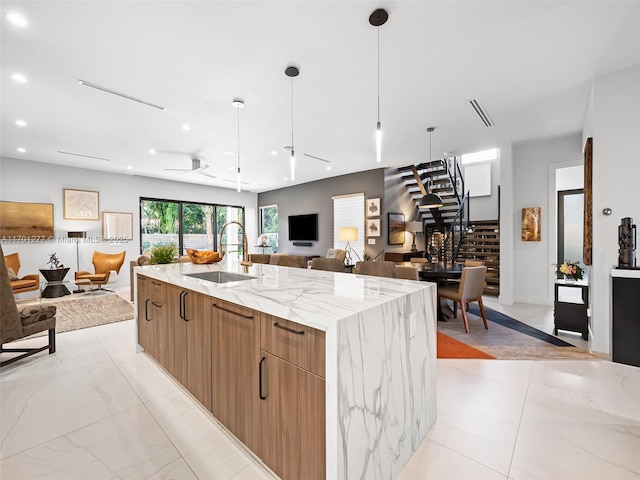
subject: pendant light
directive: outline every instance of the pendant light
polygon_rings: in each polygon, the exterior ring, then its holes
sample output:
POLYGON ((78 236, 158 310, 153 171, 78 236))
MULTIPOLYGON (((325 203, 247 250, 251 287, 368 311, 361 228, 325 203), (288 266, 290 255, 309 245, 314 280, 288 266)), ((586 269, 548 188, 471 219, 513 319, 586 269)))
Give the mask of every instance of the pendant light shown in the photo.
MULTIPOLYGON (((434 208, 439 208, 443 206, 443 202, 440 196, 432 192, 431 188, 433 184, 432 179, 429 177, 427 184, 427 193, 423 197, 419 203, 418 208, 422 210, 434 208)), ((430 127, 426 129, 429 134, 429 164, 432 160, 432 134, 436 127, 430 127)))
POLYGON ((379 27, 385 24, 388 19, 388 13, 383 9, 377 9, 369 16, 369 23, 377 28, 377 117, 376 132, 375 136, 376 140, 376 162, 381 163, 382 133, 380 118, 380 46, 379 27))
POLYGON ((293 78, 299 76, 299 69, 294 66, 288 66, 285 71, 286 75, 291 78, 291 140, 290 163, 290 173, 291 181, 295 181, 295 163, 294 132, 294 97, 293 82, 293 78))
POLYGON ((237 192, 241 192, 241 178, 240 155, 240 109, 244 108, 244 100, 237 98, 232 100, 232 104, 237 110, 237 192))

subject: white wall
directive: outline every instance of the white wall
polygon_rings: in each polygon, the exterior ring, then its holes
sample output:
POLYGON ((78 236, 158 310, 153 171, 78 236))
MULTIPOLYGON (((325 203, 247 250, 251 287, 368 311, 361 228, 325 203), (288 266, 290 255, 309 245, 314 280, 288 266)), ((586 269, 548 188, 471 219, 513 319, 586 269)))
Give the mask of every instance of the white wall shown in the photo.
POLYGON ((71 280, 76 269, 76 246, 66 238, 67 231, 80 230, 87 231, 87 243, 79 243, 80 269, 92 270, 91 257, 94 250, 113 253, 127 250, 125 265, 118 276, 116 287, 129 286, 128 260, 136 259, 140 254, 139 217, 139 197, 146 197, 245 206, 245 221, 250 247, 258 236, 257 194, 248 192, 238 193, 234 190, 157 179, 131 175, 122 175, 0 157, 0 200, 11 201, 54 204, 54 234, 60 241, 55 240, 42 243, 28 244, 2 242, 4 254, 19 252, 21 261, 20 274, 37 273, 39 269, 48 268, 47 262, 51 253, 56 253, 62 264, 71 268, 66 280, 71 280), (72 220, 63 219, 63 188, 99 191, 99 211, 128 212, 133 213, 134 223, 134 240, 122 244, 92 243, 93 238, 102 236, 102 221, 72 220))
POLYGON ((585 127, 591 129, 593 136, 593 261, 590 280, 593 331, 592 348, 600 352, 611 352, 610 269, 618 263, 618 241, 617 228, 622 217, 632 217, 637 224, 640 219, 640 196, 639 192, 640 168, 638 141, 640 135, 640 65, 632 68, 594 79, 592 101, 589 109, 593 117, 585 127), (602 215, 602 210, 608 206, 614 213, 609 216, 602 215))
MULTIPOLYGON (((511 215, 513 223, 512 229, 513 247, 513 300, 517 302, 551 305, 553 300, 552 292, 553 266, 556 260, 551 254, 555 247, 556 235, 555 169, 582 162, 581 142, 582 138, 581 133, 567 136, 521 143, 513 145, 513 190, 512 211, 508 213, 508 206, 503 213, 511 215), (542 207, 541 234, 541 242, 521 241, 521 210, 526 207, 542 207)), ((501 258, 501 275, 504 262, 501 258)), ((501 227, 507 236, 510 234, 501 227)))

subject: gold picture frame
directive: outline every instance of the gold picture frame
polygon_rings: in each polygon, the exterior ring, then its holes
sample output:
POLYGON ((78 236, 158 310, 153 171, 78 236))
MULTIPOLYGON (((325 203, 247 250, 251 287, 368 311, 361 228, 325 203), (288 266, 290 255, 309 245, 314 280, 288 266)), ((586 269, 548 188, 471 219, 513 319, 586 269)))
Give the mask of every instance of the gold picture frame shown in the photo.
POLYGON ((99 220, 99 192, 95 191, 78 190, 74 189, 63 189, 63 218, 70 220, 99 220))
POLYGON ((0 240, 11 242, 30 242, 42 240, 48 240, 54 238, 54 225, 53 204, 3 201, 0 201, 0 240))
POLYGON ((541 241, 541 207, 522 208, 522 216, 521 239, 523 241, 541 241))
POLYGON ((124 212, 102 212, 102 236, 104 240, 133 240, 133 214, 124 212))

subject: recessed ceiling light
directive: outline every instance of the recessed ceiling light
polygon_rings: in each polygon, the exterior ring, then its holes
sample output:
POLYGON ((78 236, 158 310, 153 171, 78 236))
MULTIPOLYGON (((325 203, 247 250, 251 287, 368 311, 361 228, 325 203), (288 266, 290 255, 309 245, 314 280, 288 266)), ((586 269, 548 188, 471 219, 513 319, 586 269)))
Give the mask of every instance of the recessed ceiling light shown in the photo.
POLYGON ((21 153, 25 153, 26 151, 26 149, 21 147, 19 147, 18 146, 17 151, 21 153))
POLYGON ((277 156, 277 152, 276 150, 272 150, 271 153, 272 156, 277 156))
POLYGON ((23 127, 27 126, 27 122, 21 119, 17 120, 16 119, 15 124, 18 126, 23 127))
POLYGON ((149 148, 148 153, 153 155, 156 154, 156 150, 152 149, 150 149, 149 148))
POLYGON ((231 165, 228 169, 233 171, 234 170, 236 169, 232 166, 231 165))
POLYGON ((28 23, 25 17, 21 14, 16 12, 13 12, 8 14, 7 13, 6 17, 10 22, 17 26, 24 27, 28 26, 28 23))
POLYGON ((27 82, 27 81, 26 77, 23 74, 19 73, 15 73, 12 75, 12 79, 16 82, 19 83, 23 83, 27 82))
POLYGON ((283 177, 283 180, 286 181, 289 179, 287 177, 283 177))
POLYGON ((190 126, 188 124, 184 124, 181 126, 182 130, 186 131, 190 130, 190 126))
POLYGON ((130 165, 126 167, 128 170, 132 170, 134 168, 130 165))
POLYGON ((327 166, 326 169, 328 171, 332 170, 331 169, 331 166, 327 166))
POLYGON ((223 152, 224 154, 225 155, 232 156, 236 156, 236 152, 232 151, 227 151, 223 152))

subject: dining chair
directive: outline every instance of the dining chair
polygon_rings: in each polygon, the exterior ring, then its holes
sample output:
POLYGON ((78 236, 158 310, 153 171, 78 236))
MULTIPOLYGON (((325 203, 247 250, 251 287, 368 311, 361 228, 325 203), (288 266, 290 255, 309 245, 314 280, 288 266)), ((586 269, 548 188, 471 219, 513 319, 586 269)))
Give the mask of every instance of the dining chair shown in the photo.
POLYGON ((479 306, 485 329, 488 329, 487 320, 482 298, 484 283, 487 267, 485 266, 478 266, 476 267, 463 267, 460 285, 455 287, 453 286, 442 287, 438 289, 438 297, 448 299, 454 301, 454 318, 457 318, 457 305, 460 304, 465 330, 469 334, 469 328, 467 316, 466 305, 471 302, 477 302, 479 306))
POLYGON ((389 261, 360 261, 356 263, 355 273, 363 275, 377 276, 395 278, 395 262, 389 261))
POLYGON ((345 267, 344 260, 337 258, 323 258, 320 257, 311 259, 310 264, 311 269, 328 271, 339 272, 345 272, 345 267))
POLYGON ((421 264, 424 263, 428 263, 428 259, 424 257, 411 257, 410 260, 411 263, 421 264))
POLYGON ((466 259, 463 266, 470 267, 485 266, 485 262, 483 261, 476 260, 466 259))
POLYGON ((419 280, 419 273, 417 268, 413 266, 409 266, 395 265, 395 274, 396 278, 411 280, 419 280))

